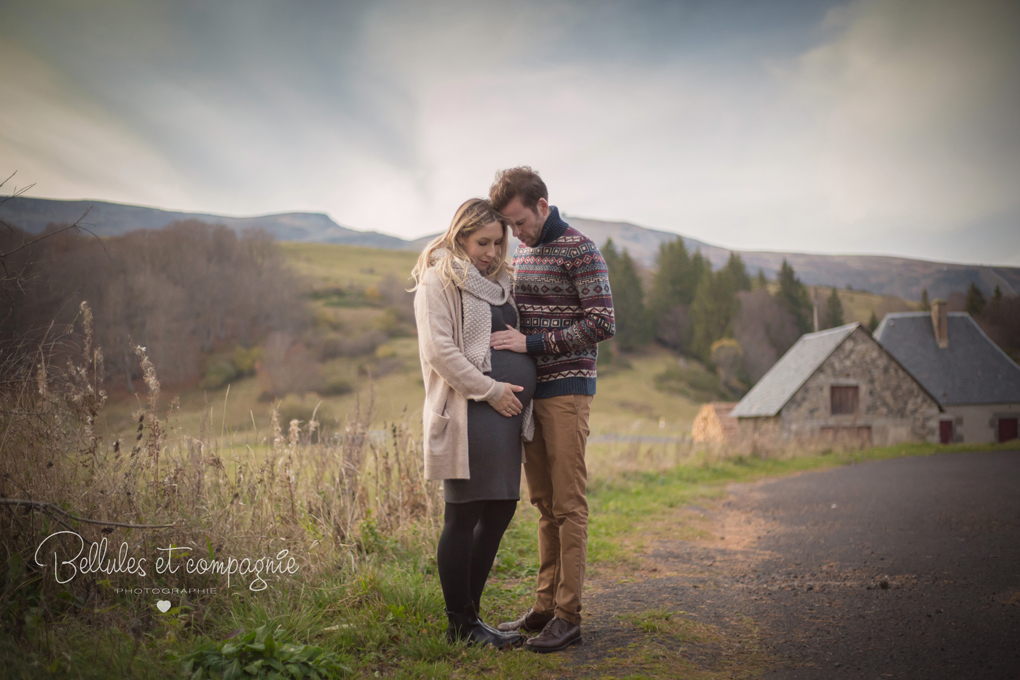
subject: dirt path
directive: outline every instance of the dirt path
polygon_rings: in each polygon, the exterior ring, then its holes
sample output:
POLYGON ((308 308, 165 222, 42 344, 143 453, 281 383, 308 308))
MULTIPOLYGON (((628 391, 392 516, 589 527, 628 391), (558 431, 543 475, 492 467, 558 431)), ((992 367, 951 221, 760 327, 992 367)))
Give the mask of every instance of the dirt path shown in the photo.
POLYGON ((733 485, 724 499, 708 506, 683 508, 676 517, 688 540, 648 535, 644 550, 622 569, 598 571, 587 587, 585 644, 569 652, 569 665, 578 677, 946 678, 1020 679, 1020 451, 943 455, 874 462, 753 484, 733 485))

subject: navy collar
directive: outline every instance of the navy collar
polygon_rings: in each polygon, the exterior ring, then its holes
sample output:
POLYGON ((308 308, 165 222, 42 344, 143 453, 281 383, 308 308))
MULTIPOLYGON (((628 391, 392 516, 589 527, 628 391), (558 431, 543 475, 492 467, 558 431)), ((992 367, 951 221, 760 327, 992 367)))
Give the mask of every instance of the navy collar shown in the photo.
POLYGON ((569 227, 567 223, 561 219, 557 207, 550 205, 550 213, 545 222, 539 240, 535 247, 552 242, 561 237, 569 227))

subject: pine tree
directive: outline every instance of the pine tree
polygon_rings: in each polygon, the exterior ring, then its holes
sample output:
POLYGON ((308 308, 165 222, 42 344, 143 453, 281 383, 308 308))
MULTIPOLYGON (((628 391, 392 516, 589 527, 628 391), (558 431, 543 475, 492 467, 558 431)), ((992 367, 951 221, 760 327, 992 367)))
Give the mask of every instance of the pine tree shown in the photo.
POLYGON ((923 288, 921 296, 920 307, 921 311, 930 311, 931 307, 928 292, 926 288, 923 288))
POLYGON ((710 348, 715 339, 715 326, 714 321, 718 321, 718 316, 714 313, 713 276, 710 269, 703 273, 691 307, 692 351, 707 361, 709 357, 710 348))
POLYGON ((725 269, 713 273, 709 264, 704 271, 691 308, 691 322, 693 329, 692 350, 705 360, 709 362, 712 343, 722 338, 732 336, 732 323, 738 309, 736 293, 732 280, 725 269))
POLYGON ((767 290, 768 285, 768 281, 764 273, 762 268, 759 268, 757 276, 753 284, 753 290, 767 290))
POLYGON ((986 305, 986 299, 981 291, 973 281, 967 289, 965 309, 971 316, 975 316, 979 315, 986 305))
POLYGON ((992 296, 992 302, 997 304, 1001 302, 1003 294, 999 285, 996 285, 992 296))
POLYGON ((796 277, 793 267, 784 258, 778 278, 779 288, 776 297, 794 317, 798 331, 802 334, 809 332, 813 324, 812 317, 813 309, 806 286, 796 277))
POLYGON ((689 322, 689 312, 703 264, 699 254, 693 263, 681 237, 677 237, 674 241, 661 243, 656 259, 657 270, 653 280, 648 311, 649 334, 661 343, 678 351, 689 349, 691 329, 689 322))
POLYGON ((690 280, 691 259, 682 240, 679 236, 675 241, 661 243, 656 259, 657 271, 653 280, 650 306, 657 317, 678 304, 689 305, 693 300, 696 284, 692 286, 690 280))
POLYGON ((615 337, 621 349, 631 350, 648 341, 648 318, 645 307, 643 286, 636 265, 626 249, 619 256, 610 238, 602 250, 603 257, 606 261, 610 279, 616 325, 615 337))
POLYGON ((720 273, 729 278, 735 292, 742 291, 747 291, 751 289, 751 281, 749 277, 744 263, 740 255, 731 251, 730 256, 726 264, 720 273))
POLYGON ((844 325, 844 313, 841 301, 835 288, 831 288, 831 293, 826 302, 826 306, 824 314, 824 326, 827 328, 833 328, 844 325))
POLYGON ((711 271, 712 268, 710 263, 701 253, 699 248, 691 257, 690 267, 686 279, 685 284, 686 290, 691 291, 691 304, 693 304, 693 299, 706 271, 711 271))
POLYGON ((869 333, 873 334, 879 325, 879 321, 876 314, 873 309, 868 324, 869 333))
POLYGON ((606 264, 608 269, 611 271, 612 267, 619 262, 619 255, 613 242, 612 238, 608 238, 605 244, 600 251, 606 264))

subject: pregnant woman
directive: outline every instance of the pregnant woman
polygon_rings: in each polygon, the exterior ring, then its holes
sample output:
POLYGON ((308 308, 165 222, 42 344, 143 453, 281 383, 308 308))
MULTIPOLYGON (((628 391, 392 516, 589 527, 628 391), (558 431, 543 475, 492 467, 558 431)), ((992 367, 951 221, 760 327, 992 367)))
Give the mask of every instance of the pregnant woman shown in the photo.
POLYGON ((507 223, 484 199, 471 199, 459 207, 449 228, 426 247, 412 273, 415 283, 415 311, 426 397, 423 411, 425 478, 444 480, 445 520, 438 548, 438 569, 449 621, 448 638, 505 649, 523 644, 519 632, 499 632, 479 619, 480 597, 503 535, 514 514, 519 496, 523 450, 522 437, 529 442, 534 432, 531 401, 536 385, 536 366, 528 354, 489 349, 490 333, 520 326, 513 298, 513 273, 506 259, 508 244, 507 223))

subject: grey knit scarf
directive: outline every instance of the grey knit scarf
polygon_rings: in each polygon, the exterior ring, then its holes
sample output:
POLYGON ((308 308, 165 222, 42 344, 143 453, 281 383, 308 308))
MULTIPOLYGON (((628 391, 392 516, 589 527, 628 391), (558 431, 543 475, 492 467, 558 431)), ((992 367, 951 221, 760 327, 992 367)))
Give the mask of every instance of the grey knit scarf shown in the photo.
POLYGON ((501 306, 512 299, 512 282, 504 272, 496 281, 484 277, 473 264, 454 259, 453 264, 454 271, 459 275, 466 273, 466 278, 461 286, 464 322, 464 352, 469 361, 485 374, 491 370, 491 350, 489 344, 491 329, 491 317, 490 305, 501 306))

